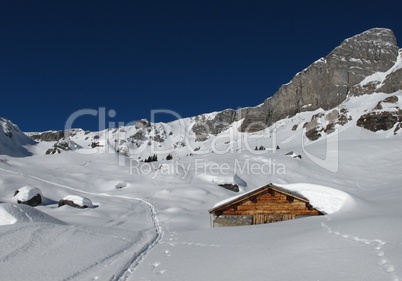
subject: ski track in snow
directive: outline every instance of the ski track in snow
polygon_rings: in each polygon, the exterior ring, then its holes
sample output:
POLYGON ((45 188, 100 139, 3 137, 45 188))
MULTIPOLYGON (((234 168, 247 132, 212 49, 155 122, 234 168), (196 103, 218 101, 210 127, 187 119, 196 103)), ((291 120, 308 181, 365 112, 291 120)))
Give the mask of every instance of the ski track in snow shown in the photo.
MULTIPOLYGON (((383 248, 386 243, 385 241, 378 239, 367 239, 358 237, 358 236, 346 234, 333 230, 327 223, 321 222, 321 225, 329 234, 338 236, 342 238, 366 245, 370 245, 374 244, 375 248, 374 249, 379 259, 379 264, 386 272, 390 274, 390 281, 400 281, 399 277, 396 274, 394 265, 386 258, 385 253, 383 248)), ((327 216, 327 222, 331 221, 331 217, 327 216)))
MULTIPOLYGON (((126 269, 116 274, 112 280, 116 280, 121 281, 126 280, 132 275, 136 268, 139 264, 145 257, 149 251, 150 251, 159 243, 163 236, 163 231, 160 223, 158 219, 155 207, 149 202, 141 198, 132 197, 120 195, 113 195, 105 193, 98 193, 90 192, 82 190, 65 185, 57 183, 47 180, 31 175, 25 175, 20 172, 16 172, 0 168, 0 171, 22 176, 27 176, 40 181, 53 185, 78 192, 95 196, 111 197, 138 201, 146 205, 150 210, 152 219, 156 233, 156 235, 139 250, 133 257, 130 261, 126 269)), ((29 218, 31 221, 33 219, 29 218)))

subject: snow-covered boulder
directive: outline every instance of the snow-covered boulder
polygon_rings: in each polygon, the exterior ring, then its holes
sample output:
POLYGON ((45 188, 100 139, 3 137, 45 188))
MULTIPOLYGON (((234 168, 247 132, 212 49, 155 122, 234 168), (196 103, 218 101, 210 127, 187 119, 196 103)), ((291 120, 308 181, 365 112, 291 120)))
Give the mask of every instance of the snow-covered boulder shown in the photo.
POLYGON ((123 182, 120 182, 116 184, 115 187, 117 189, 121 189, 127 186, 127 183, 123 182))
POLYGON ((92 201, 88 198, 80 196, 74 195, 68 195, 59 201, 58 206, 60 207, 64 205, 68 205, 76 208, 80 208, 82 209, 87 208, 91 208, 94 206, 93 205, 92 201))
POLYGON ((17 203, 22 204, 28 205, 33 207, 37 206, 42 203, 43 196, 39 188, 27 185, 26 185, 15 191, 14 196, 16 196, 17 202, 17 203))

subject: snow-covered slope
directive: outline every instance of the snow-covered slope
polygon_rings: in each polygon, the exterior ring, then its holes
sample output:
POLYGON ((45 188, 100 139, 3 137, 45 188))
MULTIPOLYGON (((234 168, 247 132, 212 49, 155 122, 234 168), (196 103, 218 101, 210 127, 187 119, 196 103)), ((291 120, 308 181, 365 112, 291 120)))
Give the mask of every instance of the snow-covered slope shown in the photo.
POLYGON ((10 121, 4 118, 0 118, 0 155, 8 155, 18 157, 32 155, 24 146, 33 145, 34 141, 27 136, 19 129, 17 125, 14 124, 10 121))
POLYGON ((377 85, 370 93, 351 94, 335 108, 310 110, 307 105, 294 115, 279 120, 264 130, 248 133, 238 132, 243 119, 224 123, 233 112, 227 111, 180 119, 170 123, 152 123, 143 119, 135 124, 93 132, 80 131, 35 133, 39 142, 36 146, 12 124, 1 118, 4 135, 0 129, 0 146, 2 153, 0 165, 0 271, 7 280, 283 280, 401 280, 402 191, 401 187, 402 147, 401 88, 388 92, 379 84, 395 80, 400 69, 400 57, 388 73, 374 75, 361 83, 362 88, 371 83, 377 85), (312 205, 324 211, 326 215, 262 225, 212 229, 208 210, 218 203, 251 191, 269 183, 296 191, 309 199, 312 205), (17 204, 14 192, 24 186, 38 187, 46 200, 34 208, 17 204), (67 198, 78 205, 90 202, 91 208, 81 209, 58 205, 59 200, 67 198), (206 134, 202 124, 218 126, 206 134), (238 193, 220 185, 237 185, 238 193), (157 155, 157 161, 145 162, 152 155, 157 155), (26 155, 28 148, 32 157, 13 157, 26 155))
MULTIPOLYGON (((399 183, 402 179, 398 169, 402 164, 401 144, 400 137, 388 132, 371 132, 353 125, 341 127, 339 138, 338 172, 334 173, 317 164, 305 152, 321 157, 328 144, 325 136, 303 147, 301 139, 306 138, 302 128, 292 131, 293 124, 309 118, 313 113, 305 113, 283 121, 277 132, 277 142, 281 149, 274 151, 259 151, 243 149, 221 154, 215 153, 177 158, 148 163, 137 162, 119 167, 119 154, 85 154, 69 151, 56 155, 41 155, 25 158, 7 157, 7 164, 0 162, 0 201, 15 204, 14 191, 24 185, 36 185, 50 201, 37 209, 68 224, 63 225, 46 222, 7 225, 0 227, 0 240, 4 246, 0 253, 2 273, 17 279, 36 278, 43 280, 65 279, 82 280, 169 280, 236 280, 246 278, 256 280, 284 280, 338 280, 351 278, 357 280, 398 280, 401 268, 400 219, 402 194, 399 183), (296 188, 319 189, 315 195, 304 194, 312 199, 323 198, 322 193, 328 199, 318 203, 341 208, 331 215, 257 226, 220 229, 211 229, 208 211, 218 202, 238 194, 221 187, 216 183, 227 182, 243 182, 240 192, 246 192, 270 182, 296 188), (77 195, 91 199, 96 208, 76 209, 66 206, 57 208, 57 201, 68 195, 77 195), (291 150, 303 157, 295 158, 284 155, 291 150), (340 193, 351 199, 339 205, 340 193), (292 274, 281 265, 289 263, 296 274, 292 274), (47 253, 38 260, 37 253, 47 253)), ((269 138, 262 138, 262 134, 253 134, 252 146, 266 144, 269 138)))

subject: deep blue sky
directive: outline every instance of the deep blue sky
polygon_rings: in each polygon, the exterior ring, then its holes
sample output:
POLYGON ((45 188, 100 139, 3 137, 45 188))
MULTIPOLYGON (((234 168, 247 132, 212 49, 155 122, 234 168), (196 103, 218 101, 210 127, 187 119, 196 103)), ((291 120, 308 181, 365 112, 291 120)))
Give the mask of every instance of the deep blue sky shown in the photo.
MULTIPOLYGON (((276 92, 281 85, 288 82, 293 76, 319 58, 326 55, 345 39, 373 27, 390 27, 402 43, 401 5, 396 1, 382 1, 372 4, 366 1, 339 1, 311 3, 307 1, 241 1, 235 0, 191 1, 159 1, 145 0, 85 1, 59 0, 39 1, 0 0, 0 116, 10 119, 25 131, 42 131, 52 129, 63 129, 67 118, 78 109, 104 107, 108 110, 114 109, 118 115, 105 121, 126 122, 150 117, 150 110, 161 108, 174 110, 184 117, 225 109, 257 105, 276 92)), ((97 131, 98 123, 96 118, 87 116, 77 120, 74 126, 97 131)), ((160 120, 165 121, 170 118, 161 116, 160 120)))

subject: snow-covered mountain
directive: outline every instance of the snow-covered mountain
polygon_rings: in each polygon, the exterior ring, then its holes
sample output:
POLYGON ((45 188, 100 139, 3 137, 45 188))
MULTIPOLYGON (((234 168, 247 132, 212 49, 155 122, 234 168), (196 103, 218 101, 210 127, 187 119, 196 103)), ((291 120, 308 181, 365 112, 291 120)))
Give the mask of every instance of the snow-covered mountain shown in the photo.
POLYGON ((401 83, 402 55, 391 30, 375 28, 348 39, 328 55, 299 73, 273 96, 259 106, 236 111, 230 109, 166 123, 152 123, 144 119, 132 125, 92 132, 79 129, 28 134, 36 144, 9 121, 1 119, 4 135, 0 132, 0 202, 0 240, 3 246, 0 251, 0 271, 9 280, 285 280, 401 280, 402 190, 400 186, 402 161, 401 123, 402 89, 401 83), (327 215, 261 225, 212 229, 209 210, 218 203, 249 192, 270 182, 300 192, 327 215), (44 199, 35 209, 18 203, 14 192, 26 186, 41 193, 44 199), (78 198, 92 203, 83 209, 60 204, 65 198, 78 198))
MULTIPOLYGON (((348 128, 358 126, 374 132, 379 130, 392 131, 396 134, 400 134, 402 115, 400 108, 398 91, 402 89, 402 52, 397 45, 396 39, 392 31, 388 29, 374 28, 346 40, 326 57, 318 60, 295 76, 290 82, 282 86, 276 94, 255 108, 244 108, 236 111, 230 109, 189 118, 179 119, 170 123, 152 123, 144 119, 131 126, 124 126, 96 132, 87 132, 80 130, 59 131, 30 134, 37 141, 54 141, 45 152, 49 154, 59 153, 64 150, 87 149, 115 150, 125 156, 142 161, 156 154, 159 160, 164 159, 169 155, 179 157, 216 152, 228 149, 242 149, 233 144, 239 139, 248 137, 247 132, 257 133, 263 138, 269 137, 273 129, 279 127, 290 118, 299 120, 292 125, 294 129, 303 127, 309 140, 314 141, 322 135, 333 132, 339 127, 348 128), (237 135, 228 140, 228 133, 237 135), (357 99, 362 100, 360 104, 353 102, 357 99)), ((266 141, 259 141, 256 145, 273 145, 266 141)))
POLYGON ((25 146, 33 145, 35 142, 27 136, 19 129, 17 125, 14 124, 10 121, 4 118, 0 118, 0 155, 4 154, 5 155, 16 156, 16 157, 32 155, 25 146))

